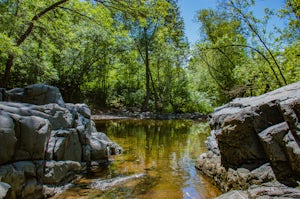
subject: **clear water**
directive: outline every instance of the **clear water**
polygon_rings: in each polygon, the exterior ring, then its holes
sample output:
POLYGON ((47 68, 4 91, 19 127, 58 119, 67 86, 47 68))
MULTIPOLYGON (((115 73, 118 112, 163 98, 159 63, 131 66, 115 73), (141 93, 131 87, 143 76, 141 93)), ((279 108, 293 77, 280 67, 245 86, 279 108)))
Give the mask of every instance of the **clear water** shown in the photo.
POLYGON ((204 177, 200 175, 194 166, 197 158, 200 154, 206 151, 204 142, 209 133, 208 125, 204 123, 198 123, 186 120, 167 120, 163 121, 151 120, 120 120, 118 121, 100 121, 96 122, 98 131, 105 132, 109 138, 117 143, 124 149, 124 154, 111 157, 112 163, 102 168, 97 169, 75 182, 74 186, 64 192, 55 198, 59 199, 66 198, 82 198, 86 199, 99 198, 140 198, 148 199, 152 198, 191 199, 207 199, 214 198, 222 193, 215 187, 204 177), (96 181, 119 178, 135 174, 145 174, 143 177, 130 180, 113 187, 109 188, 104 191, 97 189, 92 189, 90 185, 96 181))

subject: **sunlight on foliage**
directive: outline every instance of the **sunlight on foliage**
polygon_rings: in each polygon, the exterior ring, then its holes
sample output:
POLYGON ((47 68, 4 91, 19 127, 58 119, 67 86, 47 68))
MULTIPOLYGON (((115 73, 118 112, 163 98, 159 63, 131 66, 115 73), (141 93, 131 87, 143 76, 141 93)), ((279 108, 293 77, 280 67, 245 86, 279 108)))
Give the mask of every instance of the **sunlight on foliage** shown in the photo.
POLYGON ((184 30, 184 23, 177 0, 114 1, 110 0, 100 1, 67 0, 63 1, 8 1, 0 1, 0 73, 3 87, 21 87, 36 83, 46 83, 59 87, 66 102, 84 102, 96 109, 107 108, 129 109, 141 111, 166 112, 194 112, 209 113, 215 108, 237 97, 256 96, 300 80, 299 16, 298 1, 288 0, 280 10, 264 9, 265 15, 260 18, 254 15, 253 10, 256 0, 219 0, 217 9, 201 9, 195 14, 199 24, 201 39, 193 46, 189 46, 184 30), (274 15, 288 21, 285 27, 274 27, 274 31, 270 34, 266 28, 274 15))

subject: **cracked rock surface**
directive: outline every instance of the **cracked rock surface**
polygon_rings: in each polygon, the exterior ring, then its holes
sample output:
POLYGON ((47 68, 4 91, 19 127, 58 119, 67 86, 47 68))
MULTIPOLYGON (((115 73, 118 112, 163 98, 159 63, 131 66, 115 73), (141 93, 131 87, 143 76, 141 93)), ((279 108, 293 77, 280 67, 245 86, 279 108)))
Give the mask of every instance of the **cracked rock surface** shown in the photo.
POLYGON ((1 89, 0 102, 0 198, 44 198, 43 191, 43 185, 59 186, 64 184, 73 179, 75 175, 83 171, 93 161, 104 162, 108 161, 108 156, 121 153, 123 149, 113 142, 103 133, 97 132, 95 124, 91 119, 91 112, 89 108, 86 104, 68 104, 64 102, 60 92, 56 87, 40 84, 36 84, 24 88, 20 88, 9 90, 1 89))
POLYGON ((196 166, 201 172, 210 177, 214 183, 224 192, 232 190, 248 190, 247 193, 244 191, 237 191, 229 192, 227 198, 237 198, 237 195, 248 196, 244 198, 264 197, 261 191, 271 196, 274 189, 274 197, 287 197, 287 192, 291 192, 295 193, 295 197, 291 193, 291 198, 298 198, 299 189, 291 188, 297 186, 300 178, 300 81, 278 89, 260 96, 235 99, 227 104, 216 109, 211 115, 210 119, 211 133, 206 142, 208 152, 200 156, 196 166))

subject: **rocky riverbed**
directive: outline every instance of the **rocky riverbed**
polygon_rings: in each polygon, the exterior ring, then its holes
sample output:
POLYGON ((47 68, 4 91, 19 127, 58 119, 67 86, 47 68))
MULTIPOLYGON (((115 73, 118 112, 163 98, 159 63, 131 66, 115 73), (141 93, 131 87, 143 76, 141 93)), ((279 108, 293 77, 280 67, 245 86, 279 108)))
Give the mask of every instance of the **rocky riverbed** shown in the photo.
POLYGON ((300 82, 297 82, 257 97, 239 98, 223 106, 216 109, 210 118, 211 134, 206 143, 208 152, 201 155, 198 160, 196 167, 204 174, 210 177, 213 183, 226 193, 218 198, 278 198, 300 198, 300 189, 295 187, 299 186, 300 174, 300 82))
POLYGON ((86 170, 92 165, 96 165, 108 162, 108 156, 115 154, 121 153, 123 149, 113 142, 103 133, 97 132, 94 122, 91 119, 91 112, 88 106, 84 104, 71 104, 65 103, 58 88, 50 86, 37 84, 23 88, 19 88, 10 90, 0 89, 0 198, 14 199, 19 198, 45 198, 55 193, 50 191, 57 186, 61 186, 69 182, 76 177, 76 175, 86 170))
MULTIPOLYGON (((37 84, 23 88, 8 90, 0 89, 0 198, 44 198, 53 195, 57 187, 62 186, 74 179, 76 175, 87 170, 90 166, 108 162, 108 155, 121 153, 122 149, 108 138, 105 134, 97 131, 94 123, 91 119, 91 112, 88 106, 84 104, 69 104, 64 102, 58 89, 51 86, 37 84)), ((229 103, 216 109, 210 118, 211 134, 206 143, 208 151, 199 157, 196 167, 204 174, 211 178, 212 182, 225 192, 219 198, 300 198, 300 189, 295 187, 299 186, 300 176, 300 82, 280 88, 262 96, 236 99, 229 103)))

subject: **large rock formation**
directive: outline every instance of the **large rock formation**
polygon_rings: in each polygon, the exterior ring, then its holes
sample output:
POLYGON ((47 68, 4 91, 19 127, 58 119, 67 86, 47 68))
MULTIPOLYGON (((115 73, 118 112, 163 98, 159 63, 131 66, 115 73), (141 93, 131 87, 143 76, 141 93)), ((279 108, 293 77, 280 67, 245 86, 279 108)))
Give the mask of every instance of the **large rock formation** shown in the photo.
POLYGON ((43 191, 43 185, 57 186, 65 183, 74 178, 75 174, 81 172, 91 165, 92 160, 99 163, 108 162, 108 155, 119 154, 122 150, 118 145, 114 143, 103 133, 97 132, 94 122, 90 118, 92 113, 86 104, 65 104, 57 87, 36 84, 23 89, 21 88, 10 90, 0 89, 0 179, 0 198, 44 198, 43 191))
MULTIPOLYGON (((246 189, 255 184, 261 184, 276 180, 285 185, 290 186, 297 186, 300 179, 300 82, 298 82, 257 97, 239 98, 215 110, 210 119, 211 134, 207 141, 207 147, 209 152, 200 156, 198 161, 197 166, 203 173, 213 178, 216 185, 220 187, 223 191, 228 191, 234 189, 246 189)), ((277 190, 282 186, 276 186, 277 190)))

